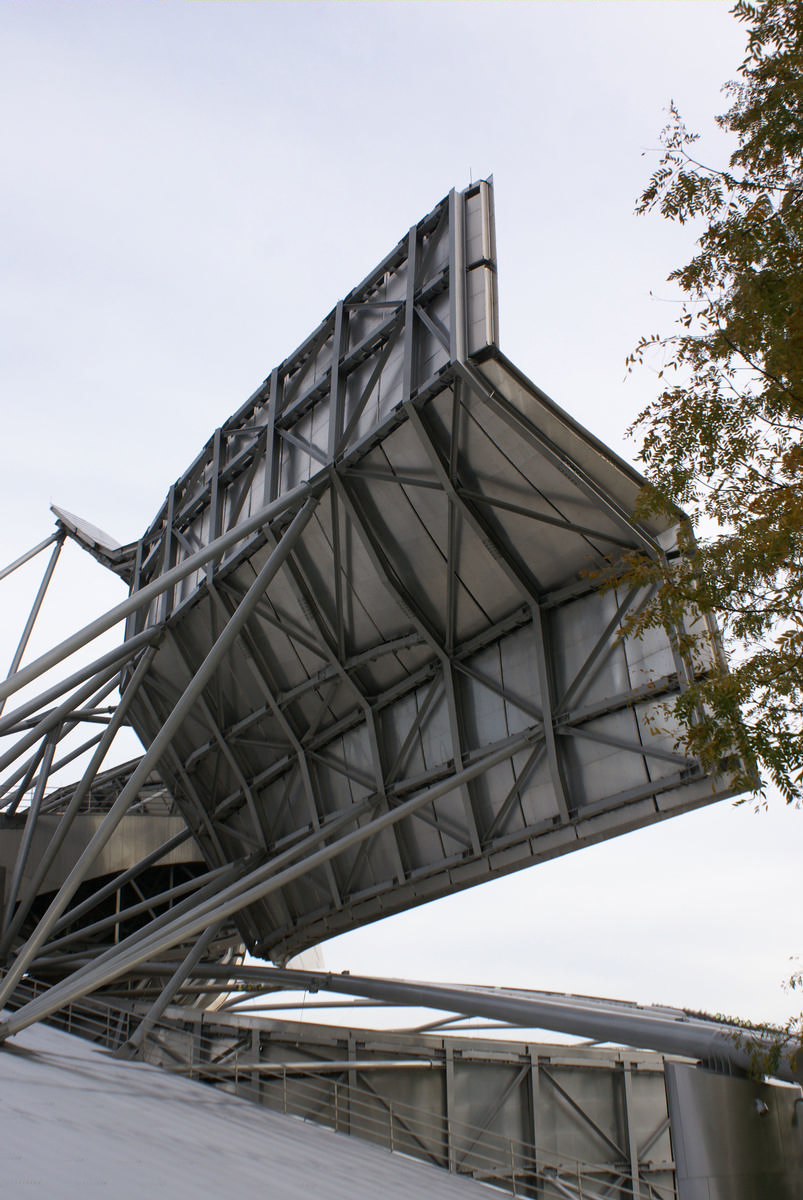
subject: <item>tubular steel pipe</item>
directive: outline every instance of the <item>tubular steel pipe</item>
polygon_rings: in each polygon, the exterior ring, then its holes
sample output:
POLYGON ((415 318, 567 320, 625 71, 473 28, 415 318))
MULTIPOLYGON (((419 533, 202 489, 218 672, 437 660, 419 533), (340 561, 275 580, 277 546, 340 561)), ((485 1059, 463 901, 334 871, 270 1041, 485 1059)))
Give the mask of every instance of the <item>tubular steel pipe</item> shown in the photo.
MULTIPOLYGON (((29 641, 35 623, 40 611, 62 549, 66 535, 62 534, 56 536, 54 549, 49 561, 9 669, 7 678, 13 677, 16 672, 29 641)), ((5 697, 0 702, 0 714, 5 704, 5 697)))
MULTIPOLYGON (((226 863, 172 887, 146 897, 138 902, 85 926, 80 927, 72 932, 48 942, 47 949, 49 955, 77 941, 92 937, 151 909, 167 904, 173 909, 171 902, 194 892, 200 892, 201 888, 216 879, 219 883, 223 876, 230 872, 232 864, 226 863)), ((72 909, 65 914, 65 919, 71 917, 72 909)))
MULTIPOLYGON (((178 919, 159 934, 151 936, 146 929, 138 945, 132 943, 130 957, 164 952, 179 942, 193 936, 203 928, 206 921, 213 918, 226 919, 247 905, 267 895, 388 827, 510 757, 530 741, 527 733, 517 740, 419 795, 373 819, 358 829, 289 866, 284 865, 298 855, 302 846, 294 847, 230 886, 186 916, 178 919)), ((345 812, 344 819, 354 818, 355 814, 345 812)), ((107 952, 106 961, 110 962, 113 952, 107 952)))
POLYGON ((117 1057, 133 1057, 142 1045, 145 1038, 153 1026, 161 1017, 184 981, 198 964, 214 939, 220 927, 218 922, 207 928, 176 969, 158 997, 151 1006, 132 1036, 117 1050, 117 1057))
MULTIPOLYGON (((0 989, 0 1008, 4 1005, 30 963, 50 934, 57 919, 61 916, 97 857, 109 840, 153 768, 157 765, 178 730, 235 642, 272 579, 281 568, 313 514, 318 502, 316 497, 308 496, 303 506, 264 565, 173 709, 56 896, 31 937, 20 952, 0 989)), ((196 932, 201 932, 209 922, 204 922, 196 932)))
POLYGON ((84 901, 69 910, 55 923, 53 931, 56 932, 68 926, 91 910, 142 872, 157 862, 193 836, 191 828, 187 827, 172 837, 114 878, 84 901))
MULTIPOLYGON (((95 748, 103 737, 103 729, 85 741, 69 751, 59 759, 54 762, 51 769, 54 775, 72 762, 95 748)), ((61 802, 52 798, 42 805, 42 815, 57 813, 61 802)), ((67 732, 71 732, 79 722, 68 724, 67 732)), ((103 727, 108 727, 109 722, 105 722, 103 727)))
MULTIPOLYGON (((56 1011, 64 1005, 110 982, 122 973, 200 933, 213 921, 226 920, 248 905, 280 888, 434 801, 518 752, 537 734, 531 731, 424 792, 375 818, 356 830, 254 886, 250 875, 211 900, 199 906, 187 916, 164 928, 158 935, 141 937, 136 945, 125 954, 117 954, 86 966, 42 996, 28 1003, 0 1025, 0 1041, 56 1011)), ((0 992, 0 1006, 7 998, 4 987, 0 992)), ((32 952, 26 960, 26 967, 34 956, 32 952)), ((15 986, 21 976, 21 971, 14 980, 15 986)), ((37 950, 44 939, 37 941, 37 950)), ((267 865, 275 868, 276 862, 267 865)))
MULTIPOLYGON (((194 895, 174 905, 150 923, 146 929, 135 931, 117 945, 107 949, 87 962, 85 954, 57 956, 59 966, 68 959, 76 963, 76 970, 72 978, 77 979, 92 970, 132 949, 144 946, 144 938, 153 939, 158 931, 170 923, 176 928, 180 919, 200 911, 201 904, 212 898, 218 899, 231 893, 231 885, 246 872, 246 860, 242 859, 209 872, 202 878, 210 881, 194 895), (217 872, 225 872, 222 878, 217 872)), ((282 866, 309 852, 338 830, 365 814, 376 802, 364 801, 348 812, 342 813, 268 863, 251 871, 243 882, 249 885, 273 874, 282 866)), ((69 910, 53 927, 56 932, 71 923, 78 914, 92 907, 97 899, 93 896, 74 909, 69 910)), ((35 959, 32 967, 52 965, 55 961, 49 956, 35 959)), ((121 876, 101 890, 108 895, 123 883, 121 876)))
POLYGON ((100 741, 59 823, 58 828, 39 862, 32 878, 21 899, 19 907, 3 936, 0 946, 0 956, 4 955, 21 927, 49 870, 64 842, 74 819, 91 787, 93 781, 118 730, 123 723, 131 704, 156 652, 152 646, 143 655, 119 704, 111 721, 102 734, 100 741))
MULTIPOLYGON (((259 966, 229 966, 205 964, 194 969, 192 977, 199 980, 275 983, 276 989, 332 992, 373 999, 394 1005, 432 1008, 465 1016, 499 1020, 521 1028, 541 1029, 703 1060, 720 1060, 747 1072, 756 1069, 752 1050, 770 1050, 773 1039, 756 1031, 751 1045, 750 1032, 710 1019, 691 1015, 684 1010, 556 993, 466 985, 441 984, 259 966)), ((774 1077, 799 1084, 803 1081, 803 1070, 784 1060, 774 1077)), ((139 965, 150 975, 171 974, 175 964, 154 962, 139 965)))
POLYGON ((310 481, 298 486, 211 542, 179 564, 164 573, 48 652, 10 679, 0 685, 0 701, 23 687, 121 621, 134 613, 202 566, 288 510, 297 503, 316 494, 323 485, 323 481, 310 481))
POLYGON ((45 789, 58 742, 54 733, 47 739, 42 759, 34 795, 27 813, 23 834, 19 845, 5 902, 6 910, 6 919, 3 935, 8 925, 8 920, 14 910, 23 874, 31 847, 45 789))
POLYGON ((23 735, 8 752, 0 757, 0 770, 4 770, 23 753, 61 724, 65 723, 76 707, 82 705, 96 690, 112 680, 119 671, 121 662, 125 656, 118 654, 115 661, 98 675, 92 677, 57 708, 51 711, 38 722, 36 726, 23 735))
MULTIPOLYGON (((147 631, 121 644, 15 710, 0 721, 0 735, 4 735, 13 730, 16 725, 39 711, 73 687, 98 676, 109 666, 117 666, 131 657, 144 646, 154 643, 160 635, 160 631, 156 629, 147 631)), ((2 761, 5 767, 22 752, 15 746, 12 752, 3 757, 2 761)), ((85 699, 91 693, 91 688, 88 694, 83 691, 76 693, 85 699)), ((73 700, 73 708, 77 704, 73 700)))
MULTIPOLYGON (((13 803, 15 808, 18 801, 5 801, 5 795, 21 780, 27 775, 30 780, 30 766, 37 756, 33 756, 5 780, 0 787, 0 809, 8 809, 13 803)), ((52 764, 51 772, 55 774, 75 759, 86 753, 99 743, 103 735, 102 731, 96 735, 72 749, 52 764)), ((70 718, 60 727, 57 740, 61 742, 81 724, 82 719, 79 714, 82 710, 73 709, 70 718)), ((100 699, 104 698, 117 687, 118 680, 115 676, 102 689, 100 699)), ((60 802, 51 799, 41 807, 43 814, 55 811, 52 806, 60 802)), ((99 701, 96 693, 87 703, 93 708, 99 701)), ((28 784, 23 784, 20 790, 23 795, 28 784)), ((103 725, 108 725, 109 721, 104 719, 103 725)))
POLYGON ((19 783, 15 794, 8 800, 3 799, 0 810, 3 810, 5 816, 12 816, 16 811, 29 787, 42 759, 49 738, 44 738, 35 752, 6 783, 2 791, 3 798, 7 790, 11 791, 14 786, 19 783))
MULTIPOLYGON (((143 930, 137 930, 117 944, 110 946, 88 959, 86 950, 55 954, 48 953, 35 958, 31 966, 34 972, 56 968, 62 971, 67 965, 75 969, 69 979, 76 980, 84 978, 87 974, 140 942, 143 936, 143 930)), ((199 887, 196 893, 180 901, 148 924, 147 932, 164 928, 175 916, 191 911, 194 905, 199 905, 241 875, 245 869, 241 860, 231 864, 224 864, 208 872, 199 879, 199 887)), ((71 915, 68 911, 67 918, 71 915)))
POLYGON ((0 571, 0 581, 12 573, 41 552, 58 539, 63 536, 60 530, 58 530, 31 549, 0 571))
MULTIPOLYGON (((504 1021, 521 1027, 542 1029, 705 1060, 723 1060, 749 1073, 755 1069, 754 1049, 744 1031, 712 1020, 693 1017, 679 1009, 669 1015, 666 1008, 644 1007, 581 997, 478 987, 466 987, 317 973, 282 971, 291 985, 328 990, 420 1007, 429 1007, 470 1016, 504 1021)), ((803 1079, 803 1071, 786 1060, 779 1065, 775 1077, 800 1084, 803 1079)), ((755 1050, 769 1050, 773 1044, 770 1038, 755 1036, 755 1050)))
MULTIPOLYGON (((72 707, 69 717, 59 728, 57 741, 62 741, 80 725, 118 686, 119 680, 117 672, 107 673, 101 676, 104 681, 101 687, 94 693, 79 707, 72 707)), ((51 771, 55 772, 83 753, 102 737, 102 733, 79 749, 73 749, 54 764, 51 771)), ((29 763, 24 763, 0 785, 0 797, 4 797, 12 788, 18 780, 22 779, 29 767, 29 763)), ((26 732, 32 729, 40 729, 42 720, 50 713, 43 713, 37 722, 26 725, 26 732)), ((102 722, 105 726, 109 722, 104 712, 102 722)), ((43 806, 43 812, 50 811, 50 803, 43 806)), ((24 751, 15 746, 16 756, 24 751)), ((5 808, 6 804, 0 804, 0 808, 5 808)), ((113 708, 105 712, 114 712, 113 708)))

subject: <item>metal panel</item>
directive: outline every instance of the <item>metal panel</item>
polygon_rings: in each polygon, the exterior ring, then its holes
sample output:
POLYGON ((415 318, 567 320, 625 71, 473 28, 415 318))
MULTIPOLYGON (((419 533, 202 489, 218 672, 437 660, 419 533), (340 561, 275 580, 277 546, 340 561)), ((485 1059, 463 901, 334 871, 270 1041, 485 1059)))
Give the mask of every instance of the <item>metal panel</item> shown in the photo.
MULTIPOLYGON (((209 542, 216 532, 232 527, 265 502, 316 476, 322 465, 342 461, 367 441, 378 440, 387 424, 398 420, 398 408, 412 397, 427 394, 456 357, 455 345, 465 347, 467 331, 473 353, 496 343, 496 279, 491 186, 484 182, 446 198, 410 230, 394 249, 326 318, 302 345, 265 379, 245 404, 213 436, 184 476, 171 488, 162 510, 142 540, 142 554, 135 587, 186 556, 190 548, 209 542)), ((201 570, 178 586, 172 600, 176 605, 191 595, 206 576, 201 570)))
POLYGON ((168 631, 132 709, 134 726, 148 746, 262 570, 307 496, 317 505, 205 690, 173 737, 171 759, 160 768, 189 821, 204 807, 207 825, 197 836, 210 866, 249 853, 268 861, 284 847, 353 810, 353 829, 419 795, 424 802, 285 885, 279 898, 252 903, 242 928, 251 950, 280 960, 341 930, 729 794, 728 778, 711 779, 675 748, 677 731, 661 709, 693 670, 662 630, 633 645, 620 639, 622 623, 648 596, 601 589, 600 580, 623 549, 659 556, 673 546, 673 529, 631 517, 642 479, 537 390, 497 351, 493 189, 485 182, 450 196, 425 217, 211 439, 140 543, 133 593, 286 490, 301 485, 298 503, 234 545, 214 567, 202 566, 129 620, 128 636, 167 618, 168 631))
POLYGON ((667 1062, 666 1075, 677 1169, 678 1200, 793 1200, 803 1195, 803 1139, 801 1128, 803 1105, 800 1089, 723 1075, 681 1064, 667 1062))
MULTIPOLYGON (((182 831, 186 827, 180 816, 135 815, 123 819, 112 839, 93 865, 92 878, 116 874, 147 855, 182 831)), ((53 893, 64 881, 90 839, 95 834, 102 820, 102 814, 81 814, 76 818, 64 843, 41 885, 42 893, 53 893)), ((37 823, 29 861, 37 864, 58 828, 59 817, 45 814, 37 823)), ((22 835, 22 821, 13 826, 9 823, 0 825, 0 863, 14 863, 22 835)), ((198 851, 190 842, 163 855, 161 862, 162 867, 198 861, 198 851)), ((22 876, 24 883, 30 878, 30 868, 22 876)))
POLYGON ((471 1180, 455 1179, 431 1166, 362 1143, 333 1136, 327 1131, 210 1090, 195 1081, 168 1075, 146 1065, 125 1063, 59 1030, 41 1027, 24 1035, 18 1051, 4 1053, 4 1189, 7 1195, 52 1196, 89 1196, 113 1193, 120 1200, 139 1200, 143 1196, 184 1195, 206 1200, 226 1195, 269 1195, 277 1200, 323 1197, 335 1200, 486 1200, 487 1192, 471 1180))

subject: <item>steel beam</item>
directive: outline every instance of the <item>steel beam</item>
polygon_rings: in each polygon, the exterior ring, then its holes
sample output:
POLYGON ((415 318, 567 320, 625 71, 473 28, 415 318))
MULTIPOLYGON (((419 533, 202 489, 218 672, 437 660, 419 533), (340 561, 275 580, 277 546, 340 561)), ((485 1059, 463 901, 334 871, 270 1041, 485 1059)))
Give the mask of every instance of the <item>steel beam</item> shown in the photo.
POLYGON ((73 673, 32 699, 26 702, 0 720, 0 737, 15 732, 16 728, 33 715, 40 712, 70 689, 98 676, 109 666, 119 666, 145 646, 153 644, 159 640, 160 631, 157 627, 143 632, 128 640, 73 673))
POLYGON ((309 496, 286 532, 278 548, 271 554, 241 603, 194 676, 117 799, 18 957, 0 988, 0 1008, 4 1004, 24 972, 48 937, 57 919, 61 916, 100 852, 106 845, 152 770, 157 764, 198 699, 239 635, 263 591, 278 571, 311 517, 318 502, 316 498, 309 496))
POLYGON ((92 783, 119 729, 125 720, 130 706, 155 654, 155 649, 151 647, 143 655, 135 671, 111 721, 101 736, 100 742, 70 800, 57 829, 38 863, 30 881, 21 898, 18 910, 10 921, 0 944, 0 958, 6 955, 13 939, 21 928, 42 885, 44 880, 64 842, 71 826, 89 792, 92 783))
POLYGON ((53 926, 53 932, 57 933, 85 915, 141 873, 157 863, 193 836, 193 831, 188 827, 172 837, 104 885, 84 901, 68 910, 53 926))
POLYGON ((133 1034, 116 1052, 116 1057, 130 1058, 143 1048, 144 1040, 153 1027, 160 1019, 185 980, 207 952, 219 929, 219 924, 213 924, 206 929, 188 952, 164 987, 161 993, 149 1009, 133 1034))
POLYGON ((62 531, 58 528, 55 532, 19 557, 0 571, 0 581, 9 575, 29 561, 38 554, 63 536, 62 531))
POLYGON ((227 550, 312 496, 323 487, 323 480, 314 480, 292 489, 201 549, 135 592, 123 601, 17 673, 12 679, 0 684, 0 701, 19 690, 109 629, 145 606, 207 563, 222 556, 227 550))
POLYGON ((46 741, 33 798, 27 811, 25 825, 12 872, 5 904, 5 917, 2 932, 4 938, 9 925, 10 919, 14 911, 20 886, 32 843, 46 785, 48 780, 57 742, 55 735, 51 734, 46 741))
MULTIPOLYGON (((143 962, 200 933, 214 921, 223 921, 255 901, 282 887, 407 816, 417 809, 433 802, 464 783, 510 757, 528 744, 531 735, 524 735, 495 753, 491 754, 439 784, 368 822, 364 825, 255 885, 246 880, 240 885, 233 885, 214 900, 200 906, 188 918, 161 931, 157 937, 142 940, 136 948, 108 963, 102 963, 53 987, 49 992, 26 1005, 0 1026, 0 1041, 55 1011, 63 1005, 100 987, 143 962)), ((16 965, 5 979, 5 990, 13 991, 23 971, 11 981, 16 965)), ((44 939, 39 924, 37 950, 44 939)), ((0 1006, 6 1000, 0 990, 0 1006)))
MULTIPOLYGON (((28 643, 58 561, 59 556, 67 534, 61 531, 56 537, 54 548, 36 596, 8 671, 7 679, 13 677, 17 670, 28 643)), ((1 698, 0 703, 0 713, 2 713, 6 698, 1 698)))
MULTIPOLYGON (((711 1062, 729 1063, 740 1071, 751 1072, 755 1050, 768 1049, 775 1043, 770 1035, 762 1035, 761 1031, 744 1031, 726 1023, 690 1014, 686 1010, 562 994, 476 985, 451 985, 272 967, 244 966, 233 968, 209 966, 198 969, 197 978, 216 980, 231 979, 265 983, 272 981, 286 989, 340 993, 412 1007, 425 1007, 507 1023, 526 1029, 541 1029, 711 1062)), ((787 1058, 780 1063, 774 1077, 800 1084, 803 1070, 787 1058)), ((148 973, 173 971, 170 965, 151 963, 144 966, 148 973)), ((627 1161, 623 1149, 617 1146, 618 1153, 627 1161)))

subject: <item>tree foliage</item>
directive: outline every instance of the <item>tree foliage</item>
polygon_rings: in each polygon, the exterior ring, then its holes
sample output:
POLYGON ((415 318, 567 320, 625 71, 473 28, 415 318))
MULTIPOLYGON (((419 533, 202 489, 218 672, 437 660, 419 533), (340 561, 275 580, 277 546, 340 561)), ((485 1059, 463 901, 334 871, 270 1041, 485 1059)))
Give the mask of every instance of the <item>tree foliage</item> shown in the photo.
POLYGON ((742 762, 740 785, 759 793, 758 772, 776 784, 789 802, 803 797, 803 284, 803 4, 789 0, 767 0, 753 5, 740 0, 731 11, 748 29, 747 51, 738 80, 726 85, 730 108, 716 121, 737 143, 726 168, 707 167, 695 157, 697 136, 687 130, 674 103, 662 138, 663 156, 637 206, 640 213, 656 210, 671 221, 704 225, 691 261, 670 275, 686 297, 672 337, 644 337, 629 360, 630 365, 661 353, 661 394, 639 416, 633 428, 644 436, 640 456, 651 482, 641 501, 643 514, 684 510, 689 516, 681 525, 681 554, 662 564, 633 559, 628 567, 633 580, 658 586, 656 600, 635 625, 637 634, 650 624, 674 628, 690 607, 718 616, 731 668, 719 663, 693 682, 674 707, 682 722, 684 747, 711 768, 737 754, 742 762))

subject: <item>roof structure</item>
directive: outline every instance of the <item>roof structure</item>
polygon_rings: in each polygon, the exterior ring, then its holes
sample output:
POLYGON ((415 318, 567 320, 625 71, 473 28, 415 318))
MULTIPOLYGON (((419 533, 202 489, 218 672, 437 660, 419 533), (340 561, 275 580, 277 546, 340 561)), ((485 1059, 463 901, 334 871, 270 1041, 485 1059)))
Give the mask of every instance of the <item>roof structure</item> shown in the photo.
POLYGON ((56 541, 70 536, 131 584, 127 600, 0 685, 0 704, 125 619, 124 643, 0 718, 0 735, 18 739, 0 758, 5 830, 0 828, 0 866, 7 868, 0 954, 8 966, 0 998, 5 1003, 27 971, 54 985, 0 1025, 0 1040, 64 1005, 122 978, 141 986, 172 950, 180 951, 156 1008, 163 1011, 204 962, 240 963, 243 950, 280 964, 337 933, 721 798, 733 788, 726 762, 714 776, 680 748, 668 703, 719 654, 715 625, 695 612, 636 641, 625 636, 627 621, 650 601, 649 591, 617 584, 622 556, 643 555, 663 562, 679 552, 673 522, 636 515, 642 478, 544 395, 499 350, 492 184, 482 180, 436 204, 211 437, 137 543, 119 547, 93 525, 60 509, 56 541), (107 809, 72 869, 59 858, 59 891, 47 894, 48 869, 68 844, 122 723, 137 731, 145 754, 109 780, 107 809), (59 790, 57 815, 45 793, 52 775, 79 752, 61 753, 61 741, 92 721, 105 726, 84 748, 96 747, 71 795, 59 790), (143 797, 156 772, 166 786, 170 815, 185 824, 155 846, 143 797), (130 863, 99 871, 117 830, 135 809, 141 836, 130 863), (183 838, 194 847, 178 874, 161 870, 183 838), (689 629, 708 634, 703 650, 687 651, 689 629), (118 705, 98 707, 119 686, 118 705))
MULTIPOLYGON (((584 998, 286 970, 288 958, 344 930, 728 796, 734 785, 727 760, 713 776, 681 749, 670 702, 720 656, 715 623, 695 612, 634 642, 625 631, 651 594, 621 584, 621 559, 638 554, 666 564, 680 551, 673 521, 636 515, 642 478, 544 395, 498 348, 493 185, 483 181, 448 196, 423 218, 209 439, 138 542, 120 547, 92 523, 58 509, 56 533, 1 572, 0 579, 50 545, 51 558, 0 697, 0 1004, 15 1009, 0 1020, 5 1186, 16 1193, 141 1197, 144 1192, 215 1197, 252 1187, 278 1200, 319 1195, 335 1200, 480 1196, 477 1185, 134 1062, 122 1061, 38 1023, 90 995, 106 1009, 106 1035, 123 1059, 141 1056, 171 1003, 212 1008, 229 989, 319 989, 646 1045, 743 1071, 751 1054, 728 1026, 689 1014, 584 998), (20 663, 62 545, 68 536, 130 585, 129 598, 25 667, 20 663), (123 724, 136 730, 145 753, 123 765, 111 750, 123 724), (87 663, 85 648, 125 620, 124 642, 87 663), (242 966, 246 948, 279 966, 242 966), (81 762, 80 779, 64 787, 64 768, 81 762), (701 649, 688 652, 690 630, 704 635, 701 649)), ((610 1192, 640 1193, 641 1161, 670 1128, 664 1109, 638 1145, 633 1071, 621 1070, 627 1145, 588 1119, 617 1159, 610 1192)), ((534 1116, 536 1067, 532 1046, 483 1119, 490 1127, 509 1096, 527 1081, 534 1116)), ((700 1141, 689 1136, 684 1169, 689 1179, 715 1176, 695 1163, 700 1141)), ((675 1090, 694 1109, 695 1080, 678 1069, 675 1090)), ((315 1071, 370 1069, 350 1057, 315 1064, 315 1071)), ((783 1107, 784 1130, 796 1123, 797 1096, 783 1107)), ((554 1194, 579 1195, 577 1191, 550 1177, 554 1194)), ((222 1033, 239 1050, 237 1021, 222 1033)), ((606 1101, 606 1119, 622 1115, 615 1099, 606 1101)), ((737 1096, 733 1129, 748 1111, 737 1096)), ((584 1121, 584 1106, 558 1092, 584 1121)))

